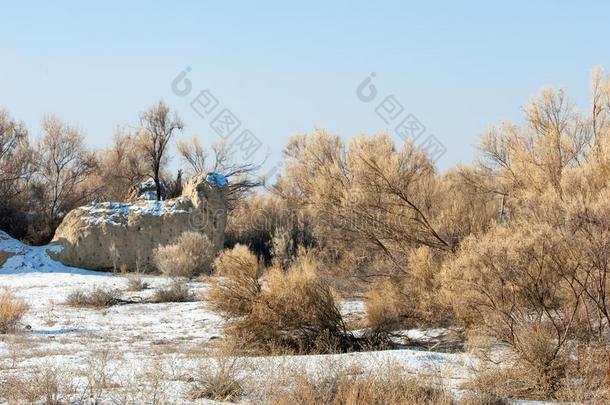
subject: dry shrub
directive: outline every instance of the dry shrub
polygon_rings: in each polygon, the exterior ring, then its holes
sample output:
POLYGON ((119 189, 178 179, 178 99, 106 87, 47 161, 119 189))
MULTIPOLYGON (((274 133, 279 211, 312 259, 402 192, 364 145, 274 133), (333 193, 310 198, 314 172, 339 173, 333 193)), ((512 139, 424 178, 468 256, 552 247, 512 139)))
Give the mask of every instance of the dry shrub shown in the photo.
POLYGON ((255 301, 249 316, 236 322, 230 329, 238 336, 254 340, 253 344, 261 347, 263 351, 279 347, 285 347, 300 352, 331 352, 348 350, 354 338, 347 331, 331 288, 317 279, 315 270, 316 264, 312 257, 302 256, 291 267, 287 272, 277 269, 272 269, 265 278, 265 287, 255 301))
MULTIPOLYGON (((441 289, 441 283, 438 275, 441 264, 440 258, 429 248, 424 246, 413 250, 409 253, 407 270, 392 277, 383 277, 370 285, 365 300, 367 323, 373 336, 381 337, 399 329, 416 326, 445 325, 450 318, 451 310, 439 302, 439 296, 441 289)), ((384 266, 384 261, 376 261, 374 266, 384 266)))
POLYGON ((284 405, 293 404, 309 405, 320 404, 352 405, 421 404, 428 404, 449 405, 454 403, 450 391, 424 380, 407 376, 404 371, 393 368, 378 375, 367 373, 344 371, 330 378, 313 378, 302 374, 296 378, 296 384, 287 390, 277 390, 268 401, 272 404, 284 405))
POLYGON ((132 292, 145 290, 150 286, 148 282, 144 281, 142 274, 138 267, 135 272, 129 272, 127 265, 123 263, 119 268, 121 274, 127 278, 127 291, 132 291, 132 292))
POLYGON ((28 306, 25 301, 16 297, 11 291, 6 289, 0 293, 0 334, 4 334, 15 330, 19 322, 28 309, 28 306))
POLYGON ((36 147, 36 173, 30 186, 35 191, 30 195, 37 201, 38 211, 42 214, 44 226, 43 231, 48 236, 50 240, 66 213, 88 201, 98 186, 94 181, 96 166, 96 160, 94 154, 86 147, 82 130, 76 126, 66 123, 58 117, 53 115, 46 115, 41 122, 41 134, 36 147))
POLYGON ((67 297, 65 303, 70 306, 75 307, 106 308, 116 304, 120 302, 119 293, 120 293, 117 289, 113 289, 104 287, 95 287, 89 291, 78 289, 71 292, 67 297))
POLYGON ((219 278, 212 283, 208 295, 211 307, 229 317, 236 317, 249 314, 252 310, 253 302, 261 291, 259 280, 262 271, 262 267, 255 255, 245 246, 239 244, 229 250, 223 251, 214 262, 214 272, 219 278))
POLYGON ((91 352, 84 361, 85 367, 80 371, 80 376, 85 382, 84 387, 83 396, 89 399, 94 404, 102 403, 104 398, 108 393, 109 389, 114 387, 113 379, 113 375, 117 371, 110 366, 111 361, 117 358, 117 352, 112 352, 106 348, 102 350, 91 352))
POLYGON ((191 292, 187 284, 184 282, 178 280, 174 280, 169 284, 156 290, 155 291, 150 300, 150 302, 156 303, 175 302, 189 302, 194 301, 195 297, 191 292))
POLYGON ((610 403, 609 375, 608 370, 610 354, 610 347, 601 345, 579 345, 575 349, 567 364, 564 377, 560 381, 560 387, 554 395, 558 401, 566 402, 589 403, 610 403))
POLYGON ((98 174, 100 178, 100 183, 104 185, 100 190, 102 199, 108 201, 125 201, 128 196, 128 192, 134 185, 139 183, 146 178, 149 172, 147 162, 141 158, 141 148, 138 144, 135 134, 118 129, 114 132, 113 143, 106 149, 98 152, 98 174))
POLYGON ((174 243, 159 247, 154 250, 153 255, 154 261, 159 270, 164 274, 171 277, 193 277, 203 273, 209 273, 214 251, 212 244, 207 236, 197 232, 188 231, 179 236, 174 243))
POLYGON ((233 246, 239 244, 245 245, 254 251, 257 255, 262 257, 269 264, 271 260, 271 239, 276 229, 282 221, 286 208, 284 203, 276 196, 269 194, 253 195, 243 199, 237 200, 235 206, 230 210, 227 218, 226 235, 225 241, 228 246, 233 246))
POLYGON ((466 405, 480 405, 487 404, 502 405, 511 403, 511 399, 519 399, 536 397, 541 395, 541 392, 532 390, 532 384, 528 381, 531 376, 531 370, 513 363, 500 365, 495 364, 485 363, 482 367, 476 370, 469 380, 463 387, 467 390, 461 399, 460 403, 466 405))
POLYGON ((215 359, 214 364, 206 363, 201 365, 197 373, 193 378, 194 383, 189 395, 193 399, 201 399, 203 398, 221 402, 233 402, 239 399, 244 393, 243 383, 238 375, 240 368, 236 358, 220 357, 215 359))
POLYGON ((516 400, 555 400, 571 403, 607 403, 610 398, 608 390, 608 357, 593 356, 575 357, 563 368, 561 376, 553 380, 541 380, 540 372, 529 364, 516 358, 501 364, 486 362, 478 369, 464 386, 467 391, 461 401, 464 405, 493 404, 509 404, 516 400))
MULTIPOLYGON (((461 402, 467 405, 476 404, 508 404, 517 399, 542 400, 550 400, 568 403, 610 403, 610 390, 608 390, 608 362, 610 350, 607 345, 586 344, 571 342, 569 350, 570 356, 561 356, 554 378, 549 379, 547 375, 541 374, 538 368, 510 352, 492 351, 492 341, 487 337, 475 335, 475 339, 469 337, 469 345, 473 352, 479 359, 470 379, 463 387, 467 390, 461 402)), ((538 345, 533 340, 532 345, 538 345)))
POLYGON ((403 267, 405 248, 424 245, 441 249, 450 249, 450 244, 439 233, 434 220, 435 208, 436 177, 433 163, 424 152, 408 141, 398 149, 389 135, 383 134, 368 137, 364 135, 353 138, 347 146, 339 135, 331 135, 322 129, 311 134, 292 137, 284 150, 285 159, 283 172, 276 187, 281 196, 295 206, 303 207, 303 211, 310 211, 314 221, 314 234, 323 245, 341 251, 356 251, 360 255, 383 255, 394 261, 396 269, 403 267))
POLYGON ((495 340, 486 333, 484 328, 478 329, 472 328, 467 333, 466 347, 472 357, 478 359, 477 365, 471 370, 471 374, 468 380, 462 387, 465 391, 460 400, 460 404, 469 405, 484 405, 489 404, 508 405, 513 398, 522 399, 541 394, 539 390, 535 392, 532 380, 532 369, 527 367, 511 351, 494 351, 495 340))
POLYGON ((0 384, 0 397, 5 398, 9 405, 16 405, 41 403, 51 405, 69 403, 75 391, 75 384, 72 378, 72 374, 66 370, 58 367, 50 366, 39 366, 30 373, 19 373, 19 375, 10 376, 0 384))
POLYGON ((284 270, 288 269, 293 260, 302 254, 302 250, 312 249, 316 246, 317 242, 313 234, 313 219, 310 212, 306 210, 297 211, 295 210, 286 210, 283 214, 282 221, 273 232, 271 242, 273 258, 273 265, 284 270))
POLYGON ((266 275, 263 289, 256 280, 257 269, 252 261, 242 269, 226 273, 224 277, 215 281, 209 298, 213 307, 223 309, 223 314, 228 320, 225 329, 226 334, 235 341, 247 342, 246 346, 255 352, 264 353, 279 351, 292 351, 302 353, 344 351, 354 347, 356 340, 346 329, 332 289, 316 277, 316 268, 317 264, 310 254, 298 258, 287 272, 277 269, 271 269, 266 275), (236 288, 243 279, 250 283, 246 289, 236 288), (224 300, 230 301, 232 305, 226 305, 224 300))
POLYGON ((508 345, 517 356, 520 363, 533 373, 528 380, 534 390, 552 393, 557 387, 565 367, 565 360, 568 353, 567 345, 578 304, 577 300, 569 299, 572 292, 577 293, 569 279, 574 264, 562 248, 563 239, 547 226, 528 223, 494 228, 480 238, 469 237, 462 245, 459 254, 444 270, 445 286, 448 299, 452 302, 455 314, 468 326, 479 325, 483 332, 508 345))
MULTIPOLYGON (((12 118, 6 110, 0 108, 0 194, 3 198, 0 202, 0 229, 8 232, 16 238, 21 238, 27 235, 28 228, 32 223, 35 216, 28 212, 33 206, 31 200, 26 197, 31 185, 30 180, 34 168, 35 154, 29 140, 28 131, 24 124, 12 118)), ((0 251, 0 267, 3 263, 2 254, 0 251)))
POLYGON ((444 253, 432 249, 426 246, 422 246, 411 251, 408 257, 408 275, 403 281, 403 292, 412 307, 413 317, 419 326, 444 325, 452 321, 451 309, 443 305, 439 297, 441 293, 442 283, 439 275, 444 257, 444 253))
POLYGON ((403 294, 400 286, 388 279, 382 279, 371 285, 365 300, 366 320, 372 337, 376 339, 383 339, 389 343, 388 335, 393 331, 405 325, 409 318, 410 310, 407 299, 403 294))
POLYGON ((133 274, 129 274, 125 277, 127 277, 127 290, 132 292, 137 291, 141 291, 149 288, 149 283, 143 280, 143 278, 141 274, 135 273, 133 274))
POLYGON ((141 372, 134 372, 127 376, 127 382, 122 375, 120 387, 112 387, 110 403, 124 405, 139 405, 143 404, 152 405, 165 405, 175 403, 175 392, 168 392, 171 384, 168 377, 168 371, 157 357, 155 360, 145 363, 144 368, 141 372))

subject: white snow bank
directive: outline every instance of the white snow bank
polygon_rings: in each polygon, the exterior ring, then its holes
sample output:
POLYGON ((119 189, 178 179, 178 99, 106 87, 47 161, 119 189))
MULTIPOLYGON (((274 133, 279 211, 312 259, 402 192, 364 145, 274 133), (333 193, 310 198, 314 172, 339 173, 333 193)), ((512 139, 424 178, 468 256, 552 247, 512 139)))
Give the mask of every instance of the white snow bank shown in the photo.
POLYGON ((2 251, 14 254, 0 267, 0 274, 17 274, 38 272, 43 273, 65 273, 85 275, 99 275, 104 273, 85 270, 64 265, 59 262, 54 260, 49 256, 48 252, 61 252, 62 246, 52 244, 41 246, 28 246, 13 238, 4 232, 0 230, 0 251, 2 251))

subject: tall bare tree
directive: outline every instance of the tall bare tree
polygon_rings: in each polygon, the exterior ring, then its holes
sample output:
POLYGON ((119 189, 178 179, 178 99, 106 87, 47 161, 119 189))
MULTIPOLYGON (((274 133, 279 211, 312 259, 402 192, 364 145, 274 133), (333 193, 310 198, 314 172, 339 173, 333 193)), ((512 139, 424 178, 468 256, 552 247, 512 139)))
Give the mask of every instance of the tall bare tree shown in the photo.
POLYGON ((42 136, 37 147, 36 159, 37 169, 35 190, 43 210, 48 232, 52 234, 61 220, 62 216, 70 210, 88 199, 92 194, 93 190, 89 190, 85 185, 89 175, 94 171, 96 164, 93 154, 85 148, 82 134, 78 128, 68 125, 55 116, 46 116, 42 122, 42 136))
POLYGON ((23 123, 13 120, 5 110, 0 110, 0 190, 3 200, 7 200, 20 193, 23 189, 23 183, 31 174, 33 170, 31 155, 31 149, 28 140, 28 132, 23 123))
POLYGON ((140 114, 140 126, 138 133, 140 144, 147 157, 150 167, 151 174, 156 186, 157 200, 161 200, 162 192, 160 173, 163 165, 166 160, 165 152, 172 137, 177 131, 181 131, 184 126, 182 120, 178 117, 176 113, 171 113, 169 107, 162 101, 140 114))
POLYGON ((148 173, 148 164, 141 157, 142 152, 139 147, 135 135, 129 132, 118 129, 115 132, 112 146, 98 153, 99 159, 99 174, 104 187, 101 191, 101 198, 119 201, 124 200, 128 195, 129 191, 132 187, 145 179, 148 173))
POLYGON ((34 169, 32 148, 28 140, 28 132, 24 124, 12 119, 6 111, 0 109, 0 229, 4 230, 16 237, 23 237, 27 228, 27 214, 30 210, 28 206, 30 202, 26 195, 27 187, 34 169))
POLYGON ((234 207, 236 202, 242 199, 252 190, 261 185, 261 181, 254 177, 255 173, 260 169, 261 165, 259 164, 247 162, 243 163, 236 163, 230 146, 224 141, 211 144, 210 148, 208 149, 202 145, 198 138, 194 137, 188 142, 184 141, 178 141, 177 144, 178 151, 187 166, 188 172, 193 175, 198 173, 217 172, 225 176, 229 181, 229 189, 228 196, 230 209, 234 207))

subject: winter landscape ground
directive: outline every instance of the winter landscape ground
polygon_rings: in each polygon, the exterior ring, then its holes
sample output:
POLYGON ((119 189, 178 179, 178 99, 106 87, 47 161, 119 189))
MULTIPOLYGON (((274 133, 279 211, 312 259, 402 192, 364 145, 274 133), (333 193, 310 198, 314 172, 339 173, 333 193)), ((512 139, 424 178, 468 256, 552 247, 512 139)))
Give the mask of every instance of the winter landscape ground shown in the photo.
MULTIPOLYGON (((66 266, 49 258, 46 251, 58 248, 53 246, 29 247, 0 232, 0 251, 15 253, 0 268, 0 286, 13 290, 30 305, 22 322, 25 327, 22 332, 0 337, 0 379, 17 378, 49 372, 58 377, 60 391, 71 392, 73 400, 94 401, 91 403, 166 403, 170 404, 213 403, 210 399, 189 400, 189 392, 203 369, 226 366, 229 362, 248 393, 237 402, 257 403, 264 400, 268 392, 304 373, 319 378, 330 378, 344 371, 381 373, 389 369, 402 368, 409 374, 448 387, 457 399, 463 393, 462 386, 477 361, 467 353, 457 349, 435 351, 435 347, 442 347, 451 330, 441 329, 399 331, 395 339, 401 345, 401 349, 341 354, 252 357, 230 357, 222 354, 222 317, 207 308, 205 300, 206 282, 190 281, 189 286, 199 299, 192 302, 160 303, 145 303, 155 290, 171 281, 161 276, 147 276, 142 279, 149 286, 143 291, 127 292, 128 275, 92 271, 66 266), (89 308, 71 308, 65 303, 70 291, 103 287, 121 290, 120 298, 128 302, 103 309, 89 308)), ((341 309, 346 319, 356 321, 365 315, 362 300, 354 299, 342 301, 341 309)), ((534 402, 515 401, 522 404, 534 402)))

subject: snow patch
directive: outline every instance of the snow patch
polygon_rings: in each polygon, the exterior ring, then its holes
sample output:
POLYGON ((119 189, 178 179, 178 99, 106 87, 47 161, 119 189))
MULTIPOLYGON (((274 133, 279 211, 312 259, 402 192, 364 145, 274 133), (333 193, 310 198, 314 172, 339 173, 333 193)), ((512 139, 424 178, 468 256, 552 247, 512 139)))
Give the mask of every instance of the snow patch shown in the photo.
POLYGON ((449 330, 445 328, 433 328, 431 329, 412 329, 404 331, 404 335, 409 339, 419 341, 431 341, 440 337, 447 334, 449 330))
MULTIPOLYGON (((138 186, 138 192, 137 199, 142 200, 157 200, 157 195, 156 184, 153 178, 149 177, 146 181, 141 182, 138 186)), ((162 195, 164 195, 167 188, 165 184, 161 182, 162 195)))
POLYGON ((0 275, 7 274, 52 273, 63 273, 85 275, 99 275, 104 273, 102 273, 66 266, 50 257, 48 253, 58 253, 64 248, 60 245, 52 244, 41 246, 28 246, 13 238, 4 232, 0 231, 0 251, 4 251, 9 253, 13 253, 0 268, 0 275))
POLYGON ((174 199, 163 201, 149 200, 132 203, 114 202, 94 202, 88 206, 82 206, 78 208, 83 212, 82 220, 92 225, 98 225, 107 224, 113 226, 119 226, 126 227, 128 222, 129 214, 144 216, 155 216, 170 215, 180 213, 191 213, 192 211, 187 197, 182 196, 174 199))
POLYGON ((212 185, 217 186, 223 187, 228 185, 228 182, 225 176, 219 173, 215 172, 211 172, 207 174, 206 179, 207 182, 212 185))
POLYGON ((181 206, 188 204, 188 199, 185 197, 178 197, 180 198, 163 201, 147 201, 143 204, 139 203, 134 204, 129 207, 129 212, 131 212, 146 216, 150 215, 155 216, 160 216, 165 214, 188 213, 192 212, 192 208, 183 209, 176 206, 177 204, 181 206))
POLYGON ((89 206, 84 206, 79 208, 89 215, 82 216, 83 220, 93 225, 98 225, 105 223, 116 226, 125 226, 127 221, 127 217, 130 204, 118 202, 94 202, 89 206))

